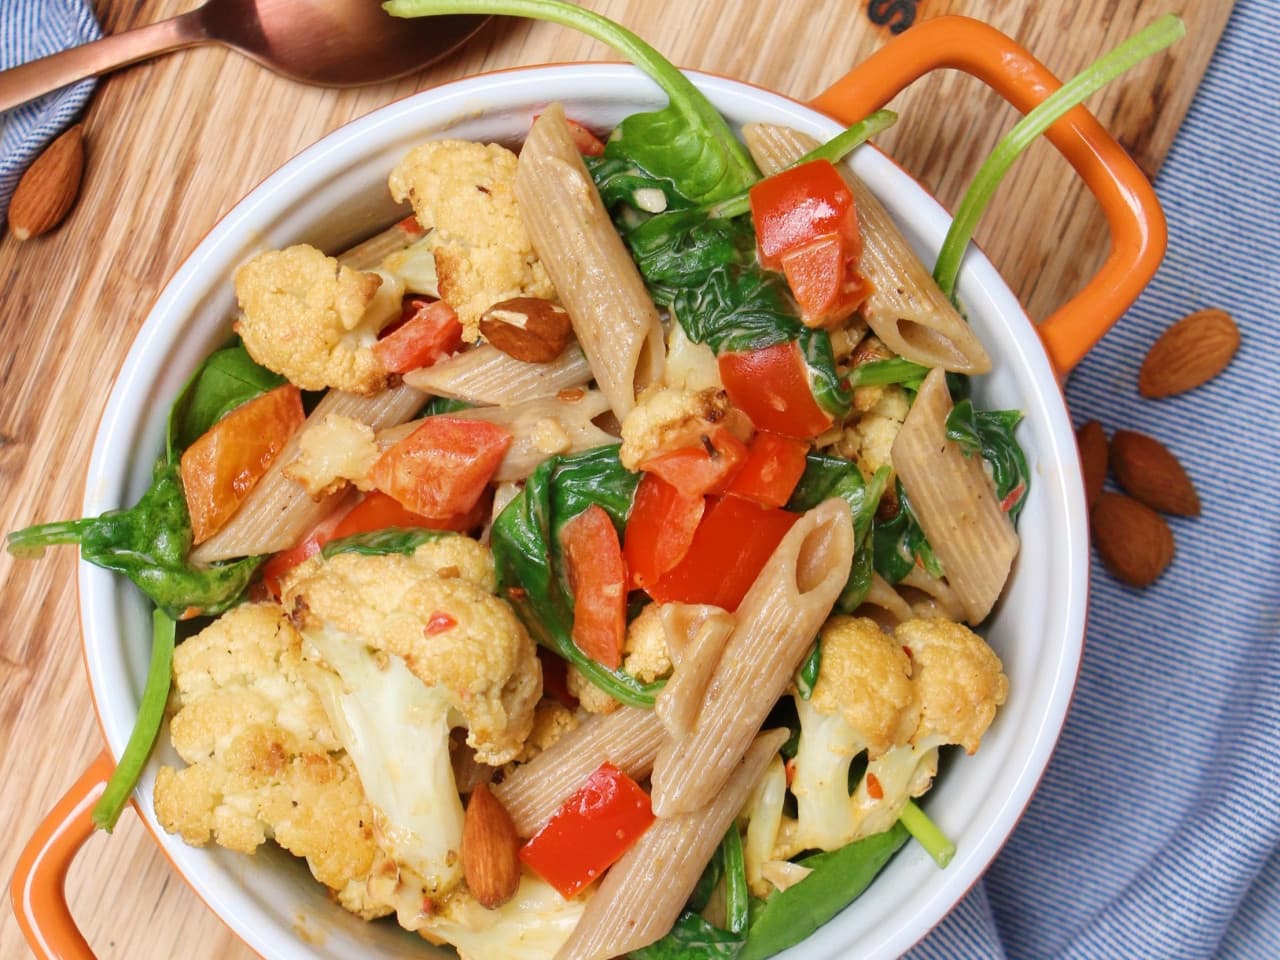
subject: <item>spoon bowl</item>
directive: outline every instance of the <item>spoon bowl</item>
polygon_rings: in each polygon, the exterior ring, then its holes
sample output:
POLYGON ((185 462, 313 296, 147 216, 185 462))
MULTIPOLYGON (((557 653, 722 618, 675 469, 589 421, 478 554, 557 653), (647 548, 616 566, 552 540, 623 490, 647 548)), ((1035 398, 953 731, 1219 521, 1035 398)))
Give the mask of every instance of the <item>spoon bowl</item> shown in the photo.
POLYGON ((225 45, 282 75, 298 81, 325 86, 354 86, 390 80, 416 71, 451 53, 481 27, 487 18, 463 15, 409 20, 389 17, 374 0, 212 0, 185 14, 108 37, 0 72, 0 112, 66 85, 178 49, 209 43, 225 45))

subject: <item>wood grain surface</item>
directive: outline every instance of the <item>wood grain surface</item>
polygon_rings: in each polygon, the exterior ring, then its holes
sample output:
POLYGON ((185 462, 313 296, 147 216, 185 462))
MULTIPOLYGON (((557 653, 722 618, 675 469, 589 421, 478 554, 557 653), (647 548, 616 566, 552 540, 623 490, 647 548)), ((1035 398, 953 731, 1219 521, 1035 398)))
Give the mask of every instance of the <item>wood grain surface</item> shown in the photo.
MULTIPOLYGON (((456 77, 507 65, 616 58, 593 42, 554 25, 496 21, 453 58, 410 79, 351 92, 297 86, 230 52, 205 47, 116 73, 99 86, 86 117, 88 164, 82 199, 66 223, 51 236, 21 244, 6 235, 0 242, 0 480, 3 490, 2 529, 76 515, 97 419, 128 346, 164 283, 219 217, 278 165, 337 126, 388 102, 456 77)), ((0 878, 8 879, 22 844, 102 745, 81 663, 73 551, 61 548, 34 562, 0 556, 0 819, 7 835, 0 845, 0 878)), ((958 11, 987 19, 1019 40, 1063 77, 1164 12, 1179 12, 1189 21, 1189 39, 1093 98, 1092 107, 1153 174, 1165 155, 1231 9, 1226 0, 919 0, 917 17, 958 11)), ((679 64, 729 75, 802 97, 813 96, 891 34, 870 21, 862 0, 587 0, 589 5, 633 27, 679 64)), ((242 959, 254 955, 225 930, 173 872, 134 817, 127 812, 115 834, 91 839, 70 874, 70 904, 92 946, 104 958, 242 959)), ((1043 316, 1077 288, 1106 252, 1105 225, 1064 162, 1042 143, 1020 163, 979 232, 979 238, 1036 318, 1043 316)), ((969 78, 939 74, 916 85, 894 103, 903 121, 878 143, 952 206, 986 151, 1013 120, 1012 111, 969 78)), ((169 0, 97 0, 104 28, 112 33, 185 11, 196 4, 169 0)), ((7 905, 0 912, 0 959, 24 957, 25 947, 7 905)), ((894 4, 875 0, 872 6, 892 15, 894 4)))

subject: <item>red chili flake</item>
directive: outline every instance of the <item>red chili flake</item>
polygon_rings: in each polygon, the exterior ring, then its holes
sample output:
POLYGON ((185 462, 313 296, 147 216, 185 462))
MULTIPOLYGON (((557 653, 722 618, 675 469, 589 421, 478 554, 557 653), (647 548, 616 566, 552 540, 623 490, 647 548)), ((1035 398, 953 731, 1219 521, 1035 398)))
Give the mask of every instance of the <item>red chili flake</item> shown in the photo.
POLYGON ((868 772, 866 776, 867 791, 869 796, 875 800, 881 800, 884 795, 882 786, 874 773, 868 772))
POLYGON ((794 759, 790 759, 785 762, 784 766, 786 783, 788 787, 791 787, 795 774, 795 763, 794 759))
POLYGON ((580 387, 562 388, 555 396, 563 402, 575 402, 579 401, 585 397, 586 391, 580 387))
POLYGON ((1001 502, 1000 507, 1003 512, 1009 512, 1022 496, 1025 491, 1025 484, 1019 484, 1009 491, 1009 492, 1001 502))
POLYGON ((457 625, 456 619, 447 613, 440 611, 435 611, 429 618, 424 631, 427 636, 438 634, 448 630, 457 625))
POLYGON ((910 647, 906 645, 902 645, 902 650, 905 652, 909 659, 913 659, 913 653, 910 647))
POLYGON ((516 586, 507 588, 507 593, 508 599, 515 600, 519 600, 524 599, 527 595, 526 589, 516 586))

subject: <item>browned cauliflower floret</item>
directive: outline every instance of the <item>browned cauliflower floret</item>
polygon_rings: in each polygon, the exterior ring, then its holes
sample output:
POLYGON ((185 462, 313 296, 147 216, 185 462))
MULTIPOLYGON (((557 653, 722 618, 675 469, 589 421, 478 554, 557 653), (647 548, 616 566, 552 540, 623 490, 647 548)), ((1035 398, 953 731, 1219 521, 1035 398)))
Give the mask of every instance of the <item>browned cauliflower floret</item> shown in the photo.
POLYGON ((429 232, 425 242, 434 253, 439 295, 455 309, 468 340, 477 340, 479 315, 497 302, 523 296, 553 299, 555 290, 535 252, 519 212, 514 189, 517 155, 499 145, 450 140, 423 143, 406 155, 388 179, 393 198, 411 203, 421 226, 429 232))
POLYGON ((718 425, 737 424, 731 419, 728 397, 724 390, 712 388, 696 391, 656 387, 644 392, 635 406, 624 418, 621 427, 622 445, 619 452, 620 461, 629 469, 635 470, 646 460, 658 454, 698 443, 701 437, 718 425))
POLYGON ((532 729, 517 760, 521 763, 526 763, 551 746, 564 735, 577 727, 579 722, 577 715, 562 704, 554 700, 544 699, 537 705, 532 729))
POLYGON ((404 284, 389 274, 361 272, 339 264, 337 260, 308 245, 296 245, 280 251, 267 251, 256 256, 236 270, 235 289, 242 313, 235 326, 252 358, 306 390, 330 388, 366 394, 385 388, 388 373, 371 349, 383 327, 400 314, 404 284))
POLYGON ((891 448, 910 408, 910 396, 900 385, 889 385, 867 389, 877 390, 874 400, 870 401, 843 426, 818 438, 817 444, 840 456, 856 461, 866 476, 871 476, 882 466, 891 465, 891 448))
POLYGON ((336 738, 320 701, 305 678, 313 668, 301 659, 301 639, 277 605, 264 603, 238 606, 175 649, 172 739, 175 749, 190 766, 179 770, 162 766, 153 792, 160 825, 196 846, 211 842, 249 854, 269 838, 307 861, 316 878, 334 890, 345 907, 367 917, 384 915, 389 909, 368 903, 363 891, 378 852, 373 816, 354 768, 336 738))
POLYGON ((307 424, 298 436, 298 456, 283 469, 284 475, 303 485, 312 499, 319 499, 342 488, 349 482, 361 489, 369 489, 368 475, 380 453, 372 428, 362 421, 336 414, 329 414, 320 422, 307 424))
POLYGON ((450 730, 466 727, 468 743, 481 763, 498 766, 517 758, 530 733, 541 688, 541 672, 532 641, 508 605, 493 594, 492 562, 484 548, 463 536, 446 535, 410 556, 345 553, 310 560, 284 587, 283 602, 315 656, 331 670, 334 679, 321 693, 331 722, 355 764, 389 852, 372 892, 396 906, 402 925, 413 925, 425 896, 434 901, 448 895, 461 880, 462 811, 450 757, 450 730))
POLYGON ((566 673, 566 683, 569 693, 578 700, 581 708, 589 713, 604 714, 612 713, 620 707, 621 703, 591 681, 575 667, 570 665, 566 673))
MULTIPOLYGON (((671 673, 673 665, 661 616, 661 604, 649 603, 628 626, 624 643, 623 670, 643 683, 650 683, 671 673)), ((621 703, 596 685, 575 667, 569 666, 567 673, 567 684, 569 692, 578 699, 581 707, 589 713, 611 713, 620 707, 621 703)))
POLYGON ((910 740, 916 746, 957 744, 971 754, 976 752, 999 707, 1005 703, 1008 692, 1008 681, 999 658, 983 639, 963 624, 937 618, 912 620, 901 624, 895 630, 896 640, 910 651, 913 664, 913 678, 922 706, 919 725, 910 740))

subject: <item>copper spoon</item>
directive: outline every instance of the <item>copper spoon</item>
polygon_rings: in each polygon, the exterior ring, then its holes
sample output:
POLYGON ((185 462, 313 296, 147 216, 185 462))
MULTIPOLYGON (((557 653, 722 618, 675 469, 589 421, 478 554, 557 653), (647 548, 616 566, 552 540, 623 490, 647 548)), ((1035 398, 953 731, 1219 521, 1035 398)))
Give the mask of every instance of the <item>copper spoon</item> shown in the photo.
POLYGON ((388 80, 416 71, 451 52, 479 29, 484 19, 476 16, 454 16, 408 20, 389 17, 375 0, 209 0, 203 6, 179 16, 108 37, 0 72, 0 112, 73 82, 181 48, 207 43, 225 44, 274 71, 292 79, 327 86, 352 86, 388 80))

